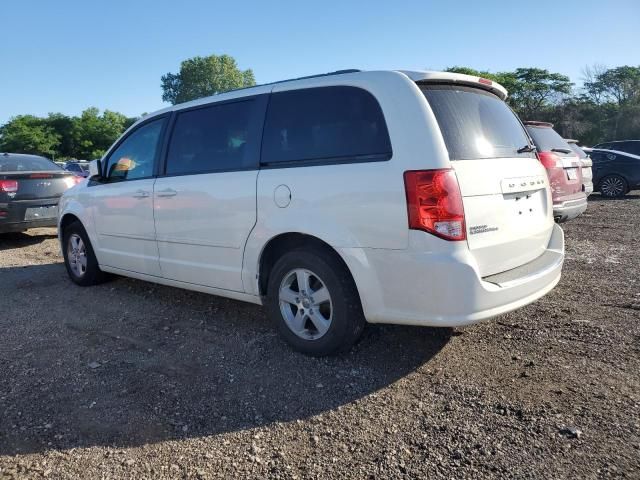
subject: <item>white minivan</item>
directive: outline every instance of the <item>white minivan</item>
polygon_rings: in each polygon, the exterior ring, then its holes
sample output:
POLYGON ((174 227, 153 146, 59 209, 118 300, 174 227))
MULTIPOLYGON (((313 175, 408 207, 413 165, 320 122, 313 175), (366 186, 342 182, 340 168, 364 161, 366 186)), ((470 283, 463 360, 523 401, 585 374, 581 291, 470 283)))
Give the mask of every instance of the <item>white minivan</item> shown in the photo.
POLYGON ((342 71, 228 92, 171 107, 146 116, 126 131, 101 160, 91 163, 91 178, 65 193, 59 208, 59 234, 68 274, 78 285, 93 285, 111 273, 265 305, 285 339, 295 348, 310 355, 328 355, 351 346, 362 333, 365 322, 451 327, 471 324, 526 305, 550 291, 559 280, 564 257, 563 231, 553 221, 549 179, 521 122, 504 102, 507 92, 502 86, 483 78, 450 73, 405 71, 342 71))

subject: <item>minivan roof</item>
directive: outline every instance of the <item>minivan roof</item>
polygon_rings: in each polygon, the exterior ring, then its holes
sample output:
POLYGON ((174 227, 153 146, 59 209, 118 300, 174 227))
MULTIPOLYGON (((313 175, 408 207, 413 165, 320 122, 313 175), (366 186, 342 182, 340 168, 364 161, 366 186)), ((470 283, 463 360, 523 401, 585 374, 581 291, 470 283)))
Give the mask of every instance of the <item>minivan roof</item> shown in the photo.
POLYGON ((148 114, 139 119, 136 124, 142 121, 164 113, 179 110, 193 106, 202 105, 215 100, 220 96, 241 92, 246 95, 257 95, 271 92, 274 85, 280 85, 311 79, 335 76, 349 76, 365 74, 373 74, 383 72, 391 72, 404 75, 414 82, 419 83, 452 83, 476 87, 493 93, 504 101, 509 93, 505 88, 496 82, 479 77, 463 74, 447 72, 431 71, 392 70, 380 71, 363 71, 355 69, 349 69, 279 81, 231 90, 183 103, 170 106, 148 114))
POLYGON ((438 83, 442 82, 459 84, 477 87, 492 92, 503 100, 507 99, 508 93, 503 86, 496 82, 485 78, 469 75, 449 72, 433 71, 413 71, 399 70, 399 72, 406 75, 415 82, 422 83, 438 83))

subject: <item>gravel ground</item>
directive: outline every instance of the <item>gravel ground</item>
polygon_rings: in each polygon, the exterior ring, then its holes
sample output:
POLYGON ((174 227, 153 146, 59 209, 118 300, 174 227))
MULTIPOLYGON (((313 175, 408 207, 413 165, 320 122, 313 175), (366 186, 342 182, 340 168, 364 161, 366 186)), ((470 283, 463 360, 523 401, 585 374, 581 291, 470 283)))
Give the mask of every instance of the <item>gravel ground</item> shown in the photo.
POLYGON ((640 478, 640 260, 640 191, 620 201, 607 201, 594 194, 586 214, 565 226, 568 257, 559 287, 535 304, 476 326, 453 330, 370 325, 362 341, 346 355, 316 360, 292 352, 274 333, 261 307, 123 278, 85 290, 67 280, 53 229, 42 229, 0 238, 0 478, 471 478, 504 477, 537 478, 640 478))

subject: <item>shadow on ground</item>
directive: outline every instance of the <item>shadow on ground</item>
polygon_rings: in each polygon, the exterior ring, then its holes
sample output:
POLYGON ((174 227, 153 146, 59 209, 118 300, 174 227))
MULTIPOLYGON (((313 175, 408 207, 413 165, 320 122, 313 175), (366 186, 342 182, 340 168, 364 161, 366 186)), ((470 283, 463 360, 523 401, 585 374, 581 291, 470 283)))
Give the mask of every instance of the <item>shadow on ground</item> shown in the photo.
POLYGON ((18 233, 0 233, 0 251, 19 248, 38 244, 48 239, 58 238, 55 233, 50 233, 35 235, 20 232, 18 233))
POLYGON ((259 307, 225 299, 121 278, 97 287, 79 288, 67 280, 62 263, 18 268, 0 268, 0 328, 4 335, 0 347, 0 455, 99 445, 125 447, 178 438, 203 436, 248 429, 268 424, 303 419, 355 401, 393 383, 430 360, 448 342, 451 330, 369 326, 362 341, 345 355, 317 360, 295 353, 281 341, 259 307))

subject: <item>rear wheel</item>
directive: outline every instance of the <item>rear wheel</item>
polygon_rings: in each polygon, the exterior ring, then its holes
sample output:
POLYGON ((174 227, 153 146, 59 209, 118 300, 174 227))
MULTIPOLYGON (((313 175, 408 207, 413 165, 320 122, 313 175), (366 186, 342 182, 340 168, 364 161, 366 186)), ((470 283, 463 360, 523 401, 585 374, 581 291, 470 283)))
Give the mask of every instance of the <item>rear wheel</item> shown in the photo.
POLYGON ((627 193, 628 189, 628 185, 626 181, 622 176, 618 175, 608 175, 603 178, 600 183, 600 190, 603 196, 611 198, 618 198, 623 196, 627 193))
POLYGON ((365 326, 365 321, 355 283, 345 266, 327 250, 293 250, 282 256, 275 264, 269 277, 267 293, 267 308, 270 316, 275 322, 283 338, 297 350, 309 355, 318 356, 330 355, 347 349, 359 339, 365 326))
POLYGON ((100 270, 97 260, 85 230, 79 222, 75 221, 67 226, 64 230, 63 235, 63 254, 67 271, 69 276, 73 282, 81 286, 89 286, 101 283, 108 278, 106 274, 100 270))

